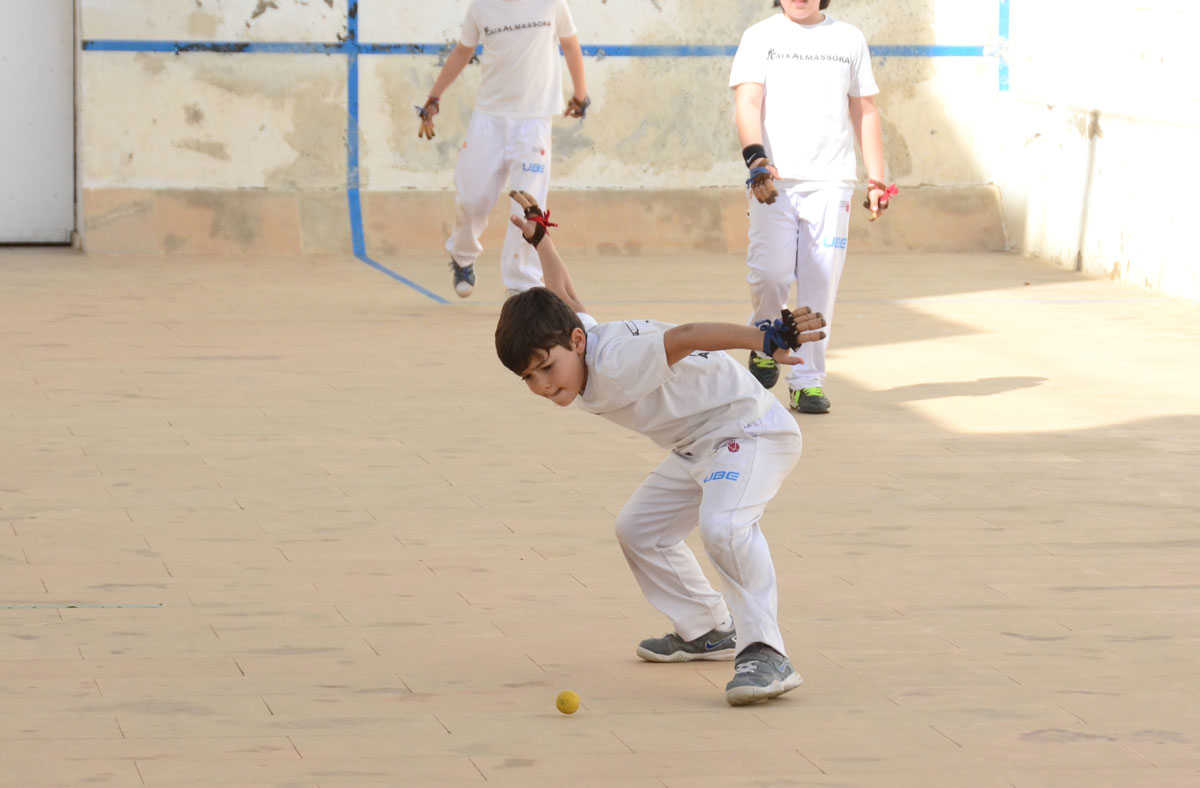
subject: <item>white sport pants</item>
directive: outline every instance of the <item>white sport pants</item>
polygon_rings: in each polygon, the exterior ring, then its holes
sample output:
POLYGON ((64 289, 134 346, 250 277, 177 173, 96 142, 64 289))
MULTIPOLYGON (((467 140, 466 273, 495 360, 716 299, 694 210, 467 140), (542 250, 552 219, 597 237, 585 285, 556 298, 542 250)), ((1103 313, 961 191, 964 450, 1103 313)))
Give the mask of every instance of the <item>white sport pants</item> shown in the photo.
POLYGON ((648 601, 671 620, 678 635, 689 641, 733 617, 739 648, 761 641, 786 654, 777 619, 777 582, 769 549, 759 524, 765 508, 801 455, 802 436, 787 433, 728 441, 706 458, 687 459, 672 452, 632 496, 617 517, 616 534, 631 570, 648 601), (723 580, 725 598, 712 588, 684 539, 698 525, 706 551, 723 580))
POLYGON ((803 364, 786 367, 788 384, 793 389, 822 385, 826 374, 826 352, 831 334, 835 298, 846 258, 852 187, 815 187, 795 181, 780 180, 775 182, 781 194, 772 205, 765 205, 749 195, 748 276, 753 310, 752 323, 776 319, 788 304, 791 287, 796 286, 795 306, 805 306, 823 314, 827 323, 824 340, 802 346, 798 353, 804 360, 803 364))
MULTIPOLYGON (((487 225, 489 214, 502 190, 513 212, 518 212, 516 204, 507 197, 508 190, 523 190, 531 193, 545 210, 549 183, 551 154, 551 126, 549 118, 520 119, 497 116, 476 110, 471 118, 465 140, 459 152, 455 171, 456 199, 456 223, 445 247, 459 265, 474 264, 483 248, 478 239, 487 225)), ((524 241, 519 231, 509 222, 501 255, 501 277, 506 288, 523 291, 542 284, 542 271, 534 248, 524 241)))

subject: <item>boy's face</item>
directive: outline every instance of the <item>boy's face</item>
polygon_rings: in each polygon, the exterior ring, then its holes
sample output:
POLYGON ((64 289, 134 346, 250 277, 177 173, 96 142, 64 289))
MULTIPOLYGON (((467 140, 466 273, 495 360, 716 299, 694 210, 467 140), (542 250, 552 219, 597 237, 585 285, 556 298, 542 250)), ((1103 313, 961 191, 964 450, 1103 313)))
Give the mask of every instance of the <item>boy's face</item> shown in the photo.
POLYGON ((782 9, 789 19, 800 24, 814 24, 822 21, 823 16, 820 10, 820 0, 780 0, 782 9))
POLYGON ((549 350, 540 349, 536 350, 527 367, 520 375, 532 393, 546 398, 563 407, 570 405, 586 385, 587 371, 584 359, 587 337, 581 329, 575 328, 571 336, 571 348, 556 345, 549 350))

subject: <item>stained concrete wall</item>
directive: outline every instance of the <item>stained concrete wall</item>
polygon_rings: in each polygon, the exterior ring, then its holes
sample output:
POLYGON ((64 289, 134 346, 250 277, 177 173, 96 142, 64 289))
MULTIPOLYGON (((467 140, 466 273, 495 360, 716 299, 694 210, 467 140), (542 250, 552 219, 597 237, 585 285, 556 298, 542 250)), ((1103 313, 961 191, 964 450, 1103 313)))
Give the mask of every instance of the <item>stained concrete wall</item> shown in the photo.
POLYGON ((1129 281, 1180 296, 1200 299, 1200 255, 1193 251, 1194 239, 1184 231, 1193 222, 1192 189, 1195 141, 1200 140, 1200 98, 1189 38, 1200 24, 1200 8, 1185 0, 1150 3, 1105 2, 1081 14, 1076 3, 1014 4, 1011 43, 1012 91, 996 104, 992 138, 982 146, 992 178, 999 186, 1011 243, 1027 254, 1052 261, 1060 266, 1129 281))
MULTIPOLYGON (((93 251, 226 251, 300 253, 345 250, 349 235, 345 225, 347 57, 321 54, 133 53, 85 51, 81 61, 81 157, 85 241, 93 251)), ((585 60, 593 106, 586 121, 555 120, 553 190, 634 190, 624 201, 678 210, 655 221, 681 226, 689 205, 677 193, 715 189, 722 216, 745 214, 740 182, 745 176, 733 127, 727 57, 624 57, 599 55, 585 60), (670 200, 651 197, 660 190, 673 190, 670 200)), ((996 59, 893 57, 874 60, 890 175, 905 188, 907 228, 865 232, 859 248, 1002 248, 1005 243, 988 159, 978 148, 996 98, 996 59)), ((470 66, 444 97, 435 141, 417 140, 413 105, 421 103, 441 64, 438 53, 410 55, 365 55, 360 58, 360 172, 368 228, 405 222, 404 217, 372 215, 404 205, 403 192, 430 192, 417 203, 434 205, 443 230, 452 216, 452 170, 479 81, 479 68, 470 66)), ((137 4, 117 0, 79 0, 83 38, 215 41, 336 41, 346 35, 346 0, 163 0, 137 4)), ((744 27, 773 13, 768 0, 713 4, 707 0, 576 0, 571 4, 584 44, 736 44, 744 27)), ((915 0, 886 4, 863 0, 835 0, 830 12, 862 28, 873 45, 991 45, 997 34, 996 0, 915 0)), ((358 16, 360 42, 452 43, 457 38, 466 1, 362 0, 358 16)), ((422 251, 441 247, 425 222, 397 235, 422 251)), ((721 236, 732 249, 745 242, 716 228, 728 222, 723 217, 698 245, 721 236)), ((669 236, 635 224, 617 225, 634 233, 669 236)), ((619 249, 637 247, 633 236, 609 245, 619 249)), ((407 251, 399 241, 388 246, 398 254, 407 251)))

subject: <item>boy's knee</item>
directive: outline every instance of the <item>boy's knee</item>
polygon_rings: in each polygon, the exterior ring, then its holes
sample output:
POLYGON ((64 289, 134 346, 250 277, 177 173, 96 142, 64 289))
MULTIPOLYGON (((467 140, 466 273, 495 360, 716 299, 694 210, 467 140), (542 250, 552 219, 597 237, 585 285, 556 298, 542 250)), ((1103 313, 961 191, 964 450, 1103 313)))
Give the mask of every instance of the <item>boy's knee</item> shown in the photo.
POLYGON ((699 523, 699 533, 707 551, 711 554, 724 552, 728 550, 731 542, 732 526, 732 520, 726 513, 702 516, 699 523))
POLYGON ((775 270, 759 268, 752 268, 747 278, 750 286, 753 290, 778 289, 789 290, 795 279, 793 270, 775 270))
POLYGON ((614 526, 614 530, 617 540, 622 546, 629 547, 636 545, 638 540, 638 531, 637 522, 634 518, 626 516, 623 514, 618 517, 614 526))

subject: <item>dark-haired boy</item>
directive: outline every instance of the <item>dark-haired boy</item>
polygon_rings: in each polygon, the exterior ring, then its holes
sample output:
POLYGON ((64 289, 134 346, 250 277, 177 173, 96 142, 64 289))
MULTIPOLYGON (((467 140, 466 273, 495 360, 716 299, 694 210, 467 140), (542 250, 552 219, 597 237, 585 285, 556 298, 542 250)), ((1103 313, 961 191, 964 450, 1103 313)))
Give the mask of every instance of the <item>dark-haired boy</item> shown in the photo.
POLYGON ((536 249, 547 284, 510 297, 503 306, 496 331, 497 356, 536 394, 563 406, 574 404, 651 438, 671 452, 628 501, 617 518, 616 534, 629 565, 647 600, 673 622, 674 632, 640 642, 636 653, 647 661, 672 662, 736 657, 734 678, 726 686, 726 701, 739 705, 774 697, 799 686, 802 681, 789 662, 778 624, 776 576, 767 543, 759 525, 760 517, 801 454, 802 442, 794 417, 724 350, 757 349, 784 365, 804 363, 790 350, 823 337, 823 318, 805 308, 762 327, 722 323, 691 323, 675 326, 645 319, 599 324, 587 313, 546 230, 548 223, 531 196, 514 191, 512 196, 525 210, 525 217, 512 216, 512 222, 536 249), (725 582, 725 598, 711 587, 684 539, 697 525, 708 554, 725 582))

